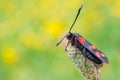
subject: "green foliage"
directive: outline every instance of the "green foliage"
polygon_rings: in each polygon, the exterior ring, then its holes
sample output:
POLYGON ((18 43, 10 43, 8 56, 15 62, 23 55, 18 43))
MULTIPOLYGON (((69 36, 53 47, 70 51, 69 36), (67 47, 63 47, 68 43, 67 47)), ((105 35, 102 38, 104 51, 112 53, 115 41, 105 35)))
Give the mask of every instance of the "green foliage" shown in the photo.
POLYGON ((84 6, 82 10, 78 20, 74 27, 73 32, 77 32, 84 36, 87 40, 91 42, 108 56, 110 63, 109 65, 104 65, 101 70, 102 74, 102 80, 116 80, 120 78, 120 73, 119 69, 120 63, 119 53, 120 49, 120 36, 119 38, 120 32, 120 26, 119 28, 120 22, 120 11, 119 13, 120 5, 120 1, 118 0, 108 0, 104 1, 98 0, 94 1, 84 1, 76 0, 72 1, 64 0, 53 0, 49 1, 45 0, 1 0, 0 3, 0 80, 78 80, 83 79, 80 75, 75 69, 73 64, 72 63, 69 59, 64 50, 64 47, 56 47, 55 45, 58 40, 59 40, 61 34, 61 36, 63 36, 69 28, 74 19, 78 9, 81 5, 84 2, 84 6))

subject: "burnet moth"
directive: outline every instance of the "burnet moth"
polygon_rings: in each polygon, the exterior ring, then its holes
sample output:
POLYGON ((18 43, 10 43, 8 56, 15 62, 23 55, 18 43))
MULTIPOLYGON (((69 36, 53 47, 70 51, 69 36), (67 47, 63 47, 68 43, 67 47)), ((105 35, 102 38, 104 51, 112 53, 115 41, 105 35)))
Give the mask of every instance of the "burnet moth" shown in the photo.
POLYGON ((68 41, 66 46, 65 47, 65 51, 67 51, 69 56, 70 57, 77 68, 80 68, 80 70, 85 78, 86 80, 99 80, 100 78, 100 72, 98 70, 103 64, 104 63, 109 63, 107 58, 103 52, 102 52, 93 45, 80 35, 77 33, 72 33, 71 31, 78 17, 83 6, 83 4, 79 9, 74 21, 70 28, 68 32, 56 45, 57 46, 66 38, 68 41), (90 78, 91 76, 91 79, 90 78))
POLYGON ((104 54, 104 53, 99 50, 93 45, 90 43, 80 35, 77 33, 72 33, 71 30, 73 27, 78 17, 83 6, 83 4, 78 11, 78 13, 73 23, 68 32, 56 45, 57 46, 61 43, 64 38, 67 38, 68 40, 67 46, 65 47, 66 49, 69 45, 69 43, 71 43, 73 47, 74 45, 76 49, 77 48, 81 51, 84 56, 85 54, 85 58, 86 57, 92 61, 97 64, 100 64, 104 62, 104 63, 108 63, 108 59, 107 58, 104 54))

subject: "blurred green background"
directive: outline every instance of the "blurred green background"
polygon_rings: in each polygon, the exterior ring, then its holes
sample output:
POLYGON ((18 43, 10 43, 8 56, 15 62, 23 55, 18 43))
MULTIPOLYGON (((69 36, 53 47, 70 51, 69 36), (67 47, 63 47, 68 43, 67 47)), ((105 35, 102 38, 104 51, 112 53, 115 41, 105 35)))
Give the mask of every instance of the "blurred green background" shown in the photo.
POLYGON ((120 0, 93 0, 95 1, 87 0, 33 0, 0 0, 0 80, 84 80, 76 70, 74 66, 68 57, 65 51, 63 46, 56 47, 55 45, 60 38, 64 35, 65 35, 67 30, 68 30, 74 19, 76 15, 78 8, 83 4, 85 5, 84 6, 79 17, 77 22, 74 27, 73 32, 77 32, 83 36, 97 47, 106 54, 108 58, 110 63, 107 65, 106 64, 101 68, 102 76, 102 80, 119 80, 120 78, 120 37, 120 0))

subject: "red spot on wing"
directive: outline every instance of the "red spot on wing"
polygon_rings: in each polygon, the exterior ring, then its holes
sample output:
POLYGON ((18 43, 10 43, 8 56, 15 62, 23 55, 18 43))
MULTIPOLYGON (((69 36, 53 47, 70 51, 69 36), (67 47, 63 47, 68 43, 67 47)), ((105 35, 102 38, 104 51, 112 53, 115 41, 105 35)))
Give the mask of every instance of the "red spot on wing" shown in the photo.
POLYGON ((89 49, 95 49, 97 48, 93 45, 91 45, 90 44, 89 49))
POLYGON ((105 55, 101 53, 101 56, 104 57, 105 57, 105 55))
POLYGON ((78 40, 78 41, 83 44, 85 43, 85 39, 81 37, 80 37, 76 39, 78 40))
POLYGON ((99 57, 104 57, 106 56, 102 53, 98 51, 96 51, 96 56, 99 57))
POLYGON ((98 51, 96 51, 96 55, 97 57, 101 57, 101 53, 98 51))

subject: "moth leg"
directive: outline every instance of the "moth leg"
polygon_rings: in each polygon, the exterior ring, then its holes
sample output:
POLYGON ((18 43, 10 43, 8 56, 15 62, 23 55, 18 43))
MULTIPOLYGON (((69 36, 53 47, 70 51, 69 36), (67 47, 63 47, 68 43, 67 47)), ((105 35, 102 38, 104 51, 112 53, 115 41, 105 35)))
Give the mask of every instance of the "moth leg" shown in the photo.
POLYGON ((73 37, 69 40, 68 41, 67 45, 65 47, 65 51, 67 51, 67 48, 72 40, 73 40, 74 36, 71 36, 73 37))
POLYGON ((68 47, 70 43, 70 39, 67 43, 67 45, 65 47, 65 51, 67 51, 67 47, 68 47))

